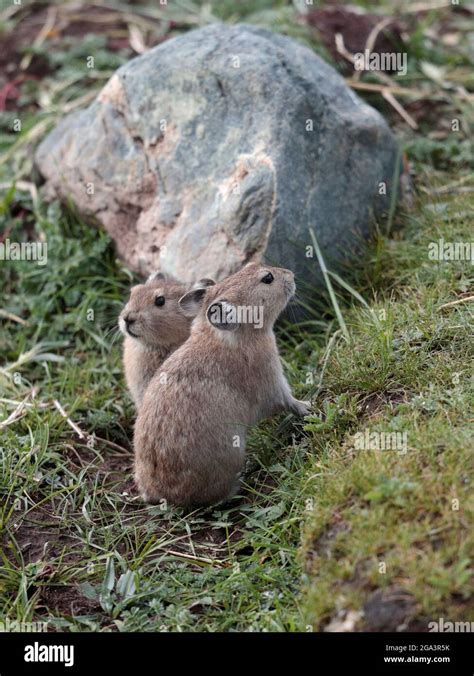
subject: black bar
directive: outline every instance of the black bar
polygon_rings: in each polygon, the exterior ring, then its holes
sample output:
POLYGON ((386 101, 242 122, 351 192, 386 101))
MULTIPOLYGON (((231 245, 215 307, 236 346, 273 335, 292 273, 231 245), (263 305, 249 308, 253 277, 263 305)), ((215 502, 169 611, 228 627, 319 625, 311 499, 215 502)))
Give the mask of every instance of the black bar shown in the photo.
POLYGON ((16 676, 20 674, 83 674, 89 676, 101 669, 106 674, 132 674, 138 676, 144 672, 156 674, 173 671, 181 673, 188 669, 194 671, 222 672, 230 668, 244 672, 260 670, 267 676, 272 666, 289 668, 296 673, 307 671, 313 674, 339 673, 386 674, 432 674, 464 676, 473 675, 473 638, 471 633, 343 633, 272 634, 268 633, 186 633, 157 633, 6 633, 0 634, 0 676, 16 676), (69 666, 62 662, 27 662, 29 657, 37 659, 46 657, 50 659, 59 658, 73 663, 69 666), (73 646, 73 652, 66 650, 66 646, 73 646), (58 646, 51 652, 49 646, 58 646))

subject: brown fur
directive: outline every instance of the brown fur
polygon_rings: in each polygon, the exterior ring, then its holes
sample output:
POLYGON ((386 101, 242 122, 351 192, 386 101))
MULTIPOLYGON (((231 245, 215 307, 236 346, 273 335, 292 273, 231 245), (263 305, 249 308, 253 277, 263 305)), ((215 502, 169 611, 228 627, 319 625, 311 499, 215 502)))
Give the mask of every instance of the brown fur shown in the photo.
POLYGON ((249 263, 242 271, 206 290, 200 300, 192 290, 181 299, 181 305, 187 313, 197 312, 190 338, 168 358, 165 365, 155 374, 146 392, 135 426, 135 475, 137 484, 144 499, 152 503, 164 499, 179 505, 209 504, 226 499, 236 491, 244 464, 246 432, 248 428, 268 416, 287 410, 303 415, 309 412, 306 404, 295 399, 284 376, 273 331, 273 324, 295 290, 292 271, 249 263), (263 325, 260 329, 249 323, 234 326, 233 330, 217 328, 208 320, 207 309, 222 300, 238 305, 263 307, 263 325), (268 285, 260 281, 269 271, 274 275, 274 282, 268 285))
POLYGON ((190 332, 191 320, 182 313, 178 302, 187 288, 177 283, 166 281, 159 275, 150 278, 146 284, 137 285, 131 289, 130 298, 119 317, 119 325, 124 337, 123 360, 126 382, 137 409, 140 406, 146 389, 153 376, 168 356, 188 338, 190 332), (165 296, 165 304, 161 307, 155 306, 155 298, 159 296, 165 296), (134 320, 127 331, 126 318, 134 320), (130 335, 129 331, 133 332, 135 336, 130 335))

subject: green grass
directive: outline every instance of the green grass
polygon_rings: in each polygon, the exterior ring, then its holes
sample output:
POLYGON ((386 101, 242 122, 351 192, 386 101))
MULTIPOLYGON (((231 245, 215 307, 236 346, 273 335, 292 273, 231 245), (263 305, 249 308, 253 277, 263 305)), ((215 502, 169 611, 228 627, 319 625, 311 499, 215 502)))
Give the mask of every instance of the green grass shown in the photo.
POLYGON ((306 425, 315 451, 308 473, 314 507, 305 527, 302 560, 306 563, 305 610, 308 622, 319 630, 336 617, 342 619, 351 611, 361 611, 376 590, 403 589, 413 599, 415 627, 427 630, 427 621, 441 617, 472 619, 474 614, 470 596, 473 554, 471 481, 474 440, 472 428, 473 381, 472 372, 473 268, 470 262, 436 262, 428 259, 428 244, 442 236, 446 241, 470 241, 472 226, 465 217, 457 218, 457 214, 472 207, 473 199, 452 201, 444 222, 438 222, 422 204, 407 224, 402 237, 383 252, 381 261, 388 286, 368 310, 356 307, 346 316, 351 340, 338 342, 329 356, 320 407, 336 413, 306 425), (393 448, 357 448, 357 432, 399 434, 399 445, 393 448), (454 305, 442 306, 462 297, 467 301, 454 305))
MULTIPOLYGON (((43 620, 58 628, 145 630, 293 630, 301 627, 301 618, 294 602, 301 577, 295 555, 300 539, 300 525, 305 506, 302 498, 294 498, 309 449, 297 446, 288 454, 289 436, 276 436, 276 424, 264 425, 252 439, 245 501, 237 500, 224 508, 187 514, 144 506, 132 490, 130 442, 134 410, 126 393, 121 370, 120 342, 113 327, 131 279, 115 260, 108 238, 53 206, 36 224, 36 236, 48 239, 49 265, 5 262, 5 291, 3 309, 29 323, 6 322, 2 333, 1 410, 2 421, 25 400, 28 413, 2 430, 1 512, 2 564, 0 568, 1 616, 20 621, 43 620), (81 441, 54 406, 56 399, 86 436, 81 441), (86 319, 92 309, 94 321, 86 319)), ((10 238, 21 237, 20 223, 10 238)))
MULTIPOLYGON (((107 235, 86 225, 72 209, 31 196, 33 148, 51 124, 104 83, 114 68, 132 55, 131 49, 109 50, 103 32, 80 41, 71 37, 34 50, 48 63, 47 75, 22 87, 18 108, 0 112, 0 181, 6 186, 0 206, 0 230, 13 241, 40 239, 48 243, 48 265, 2 261, 0 367, 0 619, 48 621, 51 629, 147 631, 316 631, 344 622, 358 629, 370 628, 374 605, 396 617, 388 629, 403 624, 424 630, 431 619, 474 619, 469 599, 472 542, 472 357, 473 267, 469 262, 429 260, 430 241, 472 241, 472 144, 464 88, 472 89, 464 16, 445 10, 430 13, 409 33, 409 68, 403 86, 424 89, 443 106, 433 121, 428 101, 414 133, 379 95, 367 95, 396 129, 416 177, 413 206, 397 209, 389 235, 383 223, 364 255, 336 277, 329 271, 333 296, 316 295, 301 324, 281 323, 277 332, 285 368, 298 398, 314 394, 314 415, 302 422, 291 417, 267 420, 252 432, 243 494, 223 507, 187 513, 142 505, 133 487, 131 438, 134 414, 123 380, 116 319, 134 278, 117 260, 107 235), (366 431, 383 435, 397 432, 407 440, 407 450, 355 450, 355 434, 366 431), (434 38, 443 20, 460 36, 455 49, 434 38), (428 61, 444 68, 441 85, 427 78, 421 63, 428 61), (86 71, 83 62, 91 50, 97 58, 94 72, 86 71), (461 118, 461 131, 450 133, 450 120, 461 118), (23 122, 21 133, 11 131, 18 114, 23 122), (389 599, 403 594, 405 608, 389 599)), ((318 36, 301 23, 291 3, 185 3, 171 8, 181 29, 209 20, 209 6, 217 18, 252 21, 296 36, 329 58, 318 36)), ((2 22, 7 35, 17 27, 18 15, 2 22)), ((132 7, 154 17, 156 4, 132 7)), ((362 81, 377 82, 371 74, 362 81)))

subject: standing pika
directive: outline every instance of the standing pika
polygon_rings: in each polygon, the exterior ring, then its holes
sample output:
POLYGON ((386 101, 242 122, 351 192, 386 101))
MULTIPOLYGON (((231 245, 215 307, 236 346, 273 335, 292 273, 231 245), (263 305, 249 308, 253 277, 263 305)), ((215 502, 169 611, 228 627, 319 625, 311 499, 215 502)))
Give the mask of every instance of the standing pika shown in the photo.
POLYGON ((283 411, 291 411, 299 415, 308 414, 307 404, 294 398, 283 372, 273 331, 273 325, 295 291, 294 274, 288 270, 252 263, 222 282, 208 288, 197 287, 184 294, 179 303, 187 317, 195 317, 189 339, 169 357, 150 382, 137 418, 135 429, 135 476, 138 487, 145 501, 155 503, 164 499, 174 504, 186 506, 215 503, 230 497, 236 492, 244 462, 247 429, 267 417, 283 411))
MULTIPOLYGON (((161 272, 150 276, 146 283, 135 286, 131 289, 130 297, 119 317, 119 326, 125 337, 124 341, 123 358, 126 382, 136 407, 140 406, 145 391, 151 379, 167 357, 187 339, 190 333, 191 319, 184 314, 179 305, 179 300, 188 288, 174 281, 167 281, 161 272)), ((213 284, 213 280, 201 280, 199 289, 208 284, 213 284)))

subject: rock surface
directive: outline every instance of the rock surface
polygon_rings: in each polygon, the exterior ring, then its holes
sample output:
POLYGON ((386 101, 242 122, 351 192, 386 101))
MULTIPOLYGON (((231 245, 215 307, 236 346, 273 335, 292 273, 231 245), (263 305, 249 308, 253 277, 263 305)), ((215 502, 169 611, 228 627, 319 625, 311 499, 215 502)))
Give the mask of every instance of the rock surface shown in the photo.
POLYGON ((250 260, 260 259, 294 269, 307 284, 318 280, 321 274, 315 257, 311 257, 309 226, 314 228, 325 257, 332 262, 357 248, 362 236, 368 233, 373 215, 387 210, 396 157, 396 142, 382 117, 353 93, 335 71, 309 49, 290 39, 253 26, 212 24, 166 42, 126 64, 115 73, 90 107, 66 116, 38 147, 36 164, 47 181, 47 192, 73 201, 81 212, 102 224, 115 241, 119 254, 131 268, 143 274, 159 269, 187 283, 199 276, 224 277, 250 260))

